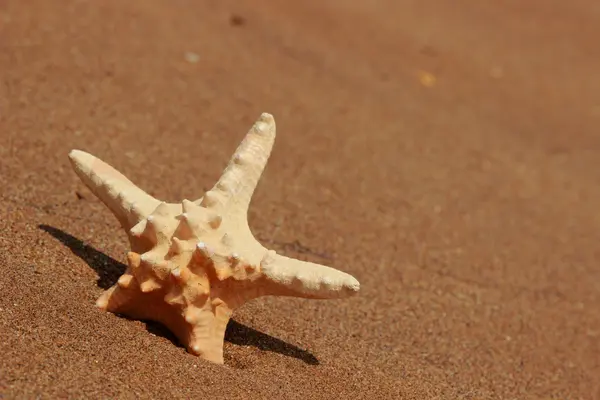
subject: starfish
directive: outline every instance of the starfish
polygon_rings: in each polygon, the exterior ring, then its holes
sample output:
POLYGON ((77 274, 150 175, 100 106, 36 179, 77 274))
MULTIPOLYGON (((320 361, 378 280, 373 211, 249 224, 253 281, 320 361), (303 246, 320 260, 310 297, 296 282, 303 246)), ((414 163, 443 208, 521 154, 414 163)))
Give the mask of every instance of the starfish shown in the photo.
POLYGON ((223 364, 223 345, 225 330, 232 313, 246 302, 261 296, 289 296, 313 299, 330 299, 347 297, 358 293, 360 284, 354 277, 338 270, 321 265, 286 257, 264 247, 252 234, 248 224, 247 215, 250 201, 270 155, 275 138, 276 124, 271 114, 263 113, 248 132, 231 159, 216 185, 195 202, 185 199, 180 203, 167 203, 156 199, 135 185, 117 170, 92 155, 79 150, 72 150, 69 155, 73 168, 82 181, 113 213, 127 234, 131 250, 127 255, 127 268, 118 281, 98 298, 96 305, 103 310, 141 320, 151 320, 161 323, 174 333, 189 353, 215 363, 223 364))

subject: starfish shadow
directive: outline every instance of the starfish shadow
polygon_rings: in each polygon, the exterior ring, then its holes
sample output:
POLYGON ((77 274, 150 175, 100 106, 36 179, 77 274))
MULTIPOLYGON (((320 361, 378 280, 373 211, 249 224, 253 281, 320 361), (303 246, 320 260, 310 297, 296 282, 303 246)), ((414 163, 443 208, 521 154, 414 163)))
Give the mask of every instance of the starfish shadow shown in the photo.
MULTIPOLYGON (((226 329, 225 340, 230 343, 240 346, 252 346, 260 350, 274 352, 301 360, 307 364, 314 365, 319 365, 319 360, 312 354, 305 350, 269 335, 256 330, 238 322, 231 318, 226 329)), ((175 346, 182 348, 183 347, 174 334, 163 325, 154 321, 143 321, 148 332, 164 338, 168 340, 175 346)), ((123 318, 130 319, 126 316, 122 316, 123 318)))
POLYGON ((119 262, 103 253, 88 245, 79 239, 59 229, 44 224, 37 226, 42 230, 52 235, 67 247, 77 256, 87 263, 98 275, 97 285, 101 288, 106 290, 115 284, 120 276, 125 272, 126 268, 124 264, 119 262))
MULTIPOLYGON (((109 256, 86 244, 79 239, 57 228, 42 224, 37 227, 50 234, 66 246, 76 255, 88 264, 99 276, 97 283, 100 288, 107 289, 114 285, 118 279, 126 270, 126 266, 109 256)), ((246 346, 252 346, 264 351, 269 351, 296 358, 308 364, 319 365, 318 359, 311 353, 298 347, 242 324, 231 319, 226 329, 225 340, 235 345, 246 346)), ((161 324, 153 321, 143 321, 148 332, 171 341, 175 346, 182 347, 174 334, 161 324)))
POLYGON ((308 364, 314 365, 318 365, 319 361, 314 355, 307 351, 298 347, 242 324, 232 319, 231 319, 227 327, 225 335, 225 340, 236 345, 246 345, 253 346, 261 350, 275 352, 290 357, 296 358, 308 364))

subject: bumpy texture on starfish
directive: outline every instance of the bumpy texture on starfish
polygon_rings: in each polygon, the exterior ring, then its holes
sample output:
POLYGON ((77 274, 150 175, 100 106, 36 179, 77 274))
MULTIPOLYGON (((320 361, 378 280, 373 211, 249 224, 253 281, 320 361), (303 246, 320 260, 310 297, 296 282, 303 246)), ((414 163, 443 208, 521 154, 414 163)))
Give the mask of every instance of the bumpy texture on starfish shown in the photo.
POLYGON ((136 319, 157 321, 165 325, 174 333, 189 352, 216 363, 223 363, 223 343, 226 326, 233 311, 247 301, 260 296, 273 295, 320 299, 348 297, 359 291, 359 282, 352 276, 331 268, 282 256, 263 247, 253 236, 247 222, 247 212, 251 198, 269 157, 275 137, 275 122, 271 115, 264 113, 247 134, 215 186, 196 201, 183 200, 181 204, 167 204, 150 196, 109 165, 85 152, 74 150, 69 154, 74 170, 91 191, 113 212, 128 235, 131 250, 128 254, 128 268, 115 285, 103 293, 96 303, 99 308, 136 319))

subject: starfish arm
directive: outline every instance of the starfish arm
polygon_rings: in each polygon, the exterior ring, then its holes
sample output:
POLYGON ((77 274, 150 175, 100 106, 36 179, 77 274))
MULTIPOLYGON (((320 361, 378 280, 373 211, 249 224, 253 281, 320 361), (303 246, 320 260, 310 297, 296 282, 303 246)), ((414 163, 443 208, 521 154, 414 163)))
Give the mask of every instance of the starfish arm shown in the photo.
POLYGON ((69 154, 69 158, 76 173, 87 187, 106 205, 119 221, 123 228, 127 231, 141 220, 151 214, 156 208, 160 202, 139 188, 114 168, 88 153, 78 150, 72 150, 69 154))
POLYGON ((282 295, 305 298, 318 299, 332 299, 349 297, 357 293, 360 288, 360 283, 352 276, 336 269, 313 263, 290 258, 276 254, 274 251, 269 251, 261 263, 261 270, 266 282, 263 287, 264 295, 282 295))
POLYGON ((250 130, 233 155, 216 185, 201 198, 195 202, 206 207, 227 207, 229 213, 233 218, 246 219, 247 211, 253 194, 271 153, 276 133, 275 119, 269 113, 263 113, 250 130))

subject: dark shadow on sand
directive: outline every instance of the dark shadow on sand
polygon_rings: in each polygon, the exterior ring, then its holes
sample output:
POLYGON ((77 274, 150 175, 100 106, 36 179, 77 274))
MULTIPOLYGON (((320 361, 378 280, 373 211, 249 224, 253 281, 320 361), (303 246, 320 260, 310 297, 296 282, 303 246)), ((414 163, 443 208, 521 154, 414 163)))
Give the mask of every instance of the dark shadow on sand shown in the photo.
POLYGON ((308 364, 315 365, 319 364, 318 359, 311 353, 298 347, 264 333, 258 331, 231 319, 227 327, 225 335, 225 340, 236 345, 248 345, 253 346, 261 350, 275 352, 290 357, 296 358, 308 364))
POLYGON ((99 287, 106 290, 115 284, 120 276, 125 272, 126 266, 92 247, 84 243, 80 240, 61 230, 47 225, 39 225, 38 227, 53 236, 61 242, 73 252, 77 256, 87 263, 98 275, 98 279, 97 283, 99 287))
MULTIPOLYGON (((46 225, 37 226, 54 237, 66 246, 76 255, 86 262, 99 276, 97 283, 100 288, 107 289, 116 283, 118 279, 126 270, 126 266, 83 242, 75 237, 59 229, 46 225)), ((252 346, 264 351, 269 351, 296 358, 308 364, 319 365, 318 359, 311 353, 298 347, 242 324, 231 319, 226 329, 225 340, 235 345, 252 346)), ((178 347, 182 347, 175 336, 162 324, 152 321, 144 321, 148 332, 166 339, 178 347)), ((126 316, 121 316, 128 319, 126 316)))

